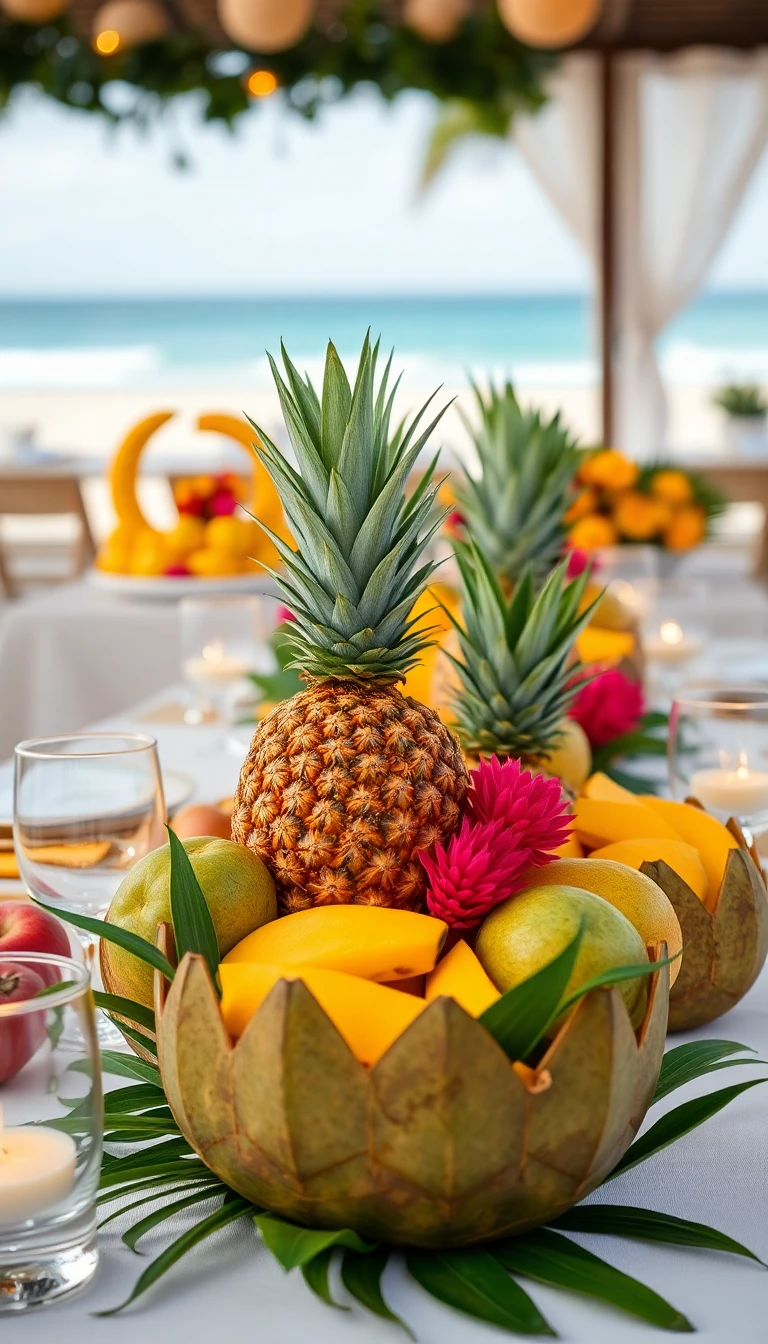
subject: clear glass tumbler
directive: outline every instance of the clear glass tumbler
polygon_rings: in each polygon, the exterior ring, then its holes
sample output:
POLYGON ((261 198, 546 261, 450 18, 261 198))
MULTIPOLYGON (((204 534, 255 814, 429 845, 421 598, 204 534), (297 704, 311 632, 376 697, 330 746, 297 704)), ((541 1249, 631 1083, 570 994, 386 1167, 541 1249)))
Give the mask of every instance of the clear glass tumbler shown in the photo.
MULTIPOLYGON (((155 739, 143 734, 88 733, 21 742, 17 747, 14 798, 14 841, 21 876, 30 894, 47 905, 102 919, 117 889, 129 869, 152 850, 165 843, 165 805, 155 739)), ((102 1045, 118 1045, 123 1041, 118 1031, 99 1015, 99 1033, 102 1045)), ((80 936, 88 958, 93 956, 96 940, 86 933, 80 936)))
POLYGON ((14 952, 0 958, 0 1313, 47 1303, 85 1287, 93 1275, 98 1261, 95 1199, 99 1180, 103 1127, 103 1101, 94 1009, 87 968, 78 962, 46 954, 14 952), (65 1033, 81 1042, 77 1055, 60 1044, 65 1033), (69 1099, 66 1111, 58 1097, 69 1099))
POLYGON ((679 800, 692 795, 723 822, 733 817, 750 833, 768 828, 768 687, 720 687, 682 690, 673 702, 669 725, 668 752, 670 786, 673 796, 679 800))

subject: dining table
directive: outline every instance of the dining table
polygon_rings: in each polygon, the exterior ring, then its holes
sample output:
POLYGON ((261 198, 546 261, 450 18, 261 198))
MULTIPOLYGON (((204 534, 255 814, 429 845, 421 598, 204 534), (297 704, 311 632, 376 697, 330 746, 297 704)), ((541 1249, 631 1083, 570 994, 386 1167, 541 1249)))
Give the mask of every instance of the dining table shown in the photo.
MULTIPOLYGON (((145 1237, 140 1257, 120 1241, 126 1225, 117 1219, 99 1233, 100 1262, 94 1279, 81 1294, 45 1308, 27 1310, 2 1318, 0 1338, 17 1344, 127 1344, 161 1344, 178 1339, 187 1344, 210 1344, 210 1340, 254 1340, 266 1344, 386 1344, 398 1339, 398 1327, 364 1312, 333 1283, 342 1311, 325 1306, 314 1297, 297 1270, 286 1274, 268 1253, 247 1221, 239 1222, 185 1256, 146 1295, 120 1315, 104 1318, 96 1314, 122 1303, 150 1259, 192 1222, 192 1213, 181 1212, 174 1221, 145 1237)), ((736 1008, 707 1027, 670 1037, 669 1047, 691 1039, 713 1037, 741 1043, 755 1053, 748 1066, 727 1072, 725 1083, 748 1077, 766 1079, 679 1141, 590 1194, 587 1202, 635 1205, 710 1224, 748 1246, 763 1263, 768 1260, 768 1061, 768 1020, 768 967, 736 1008)), ((768 1334, 768 1271, 765 1264, 724 1254, 601 1237, 576 1236, 577 1241, 664 1296, 689 1318, 705 1344, 764 1344, 768 1334)), ((247 746, 249 729, 207 722, 194 726, 168 721, 167 706, 180 699, 180 687, 167 685, 160 694, 93 727, 152 733, 156 737, 162 772, 188 778, 192 799, 211 802, 232 793, 247 746)), ((560 1338, 573 1344, 659 1344, 660 1331, 585 1297, 524 1282, 560 1338)), ((511 1336, 437 1304, 408 1277, 399 1258, 392 1259, 382 1285, 391 1308, 406 1320, 422 1344, 490 1344, 511 1336)), ((644 1127, 681 1101, 723 1087, 723 1074, 713 1073, 654 1105, 644 1127)), ((22 895, 19 882, 0 882, 0 898, 22 895)), ((12 765, 0 764, 0 793, 8 789, 12 765)), ((55 1098, 49 1098, 47 1117, 56 1112, 55 1098)), ((107 1088, 122 1081, 105 1075, 107 1088)))

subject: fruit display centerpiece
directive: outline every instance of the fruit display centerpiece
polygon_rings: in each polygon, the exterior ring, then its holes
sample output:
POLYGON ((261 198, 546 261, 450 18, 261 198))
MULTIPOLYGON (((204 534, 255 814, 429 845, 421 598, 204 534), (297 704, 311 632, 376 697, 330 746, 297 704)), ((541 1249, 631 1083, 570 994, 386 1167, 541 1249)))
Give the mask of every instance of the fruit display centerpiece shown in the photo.
MULTIPOLYGON (((680 1312, 562 1235, 591 1215, 573 1207, 605 1181, 657 1151, 695 1124, 684 1105, 634 1140, 651 1104, 744 1049, 724 1042, 710 1058, 683 1046, 670 1076, 662 1071, 671 981, 681 980, 681 925, 662 887, 627 863, 583 859, 600 873, 583 883, 559 857, 572 825, 571 803, 546 766, 573 695, 573 644, 590 613, 582 604, 586 578, 569 580, 564 561, 537 593, 529 569, 507 597, 475 542, 459 546, 465 622, 458 631, 456 719, 470 758, 433 710, 397 689, 430 639, 413 610, 435 573, 424 552, 435 527, 432 470, 409 496, 404 485, 436 422, 421 430, 425 410, 391 434, 389 363, 376 383, 378 350, 366 337, 353 386, 329 344, 321 397, 284 354, 285 379, 272 364, 296 463, 295 467, 259 428, 254 449, 280 495, 295 547, 264 526, 282 565, 274 574, 293 618, 284 629, 306 687, 271 709, 257 725, 234 798, 231 839, 176 837, 131 869, 102 924, 78 914, 66 918, 101 935, 105 991, 95 1001, 119 1022, 139 1058, 113 1057, 106 1064, 139 1082, 116 1096, 106 1124, 113 1142, 146 1141, 143 1153, 105 1160, 102 1194, 180 1199, 141 1218, 126 1235, 132 1244, 175 1212, 217 1197, 218 1205, 143 1272, 131 1301, 191 1246, 238 1219, 251 1219, 285 1268, 300 1267, 317 1296, 332 1301, 327 1271, 335 1250, 341 1250, 343 1283, 355 1299, 390 1320, 380 1281, 392 1247, 403 1248, 407 1272, 433 1296, 476 1317, 524 1333, 552 1333, 546 1319, 512 1276, 519 1273, 581 1290, 670 1329, 690 1328, 680 1312)), ((623 1211, 683 1244, 723 1245, 718 1233, 647 1211, 623 1211)), ((756 1079, 700 1106, 702 1120, 756 1079)), ((576 835, 584 831, 580 798, 575 804, 576 835)), ((77 1129, 77 1108, 60 1125, 77 1129)))
MULTIPOLYGON (((125 578, 134 578, 143 588, 147 579, 170 581, 181 593, 205 579, 209 591, 213 583, 248 586, 258 581, 263 561, 273 565, 278 561, 273 544, 254 519, 259 518, 277 535, 286 536, 280 501, 268 475, 253 456, 249 465, 250 489, 233 473, 223 473, 178 480, 174 487, 174 501, 179 515, 176 524, 167 532, 150 526, 137 499, 137 474, 142 454, 153 435, 172 418, 173 412, 159 412, 134 425, 116 452, 108 477, 118 523, 99 551, 95 567, 103 583, 116 575, 122 585, 125 578)), ((253 434, 244 420, 218 413, 199 416, 197 429, 220 434, 250 449, 253 434)))

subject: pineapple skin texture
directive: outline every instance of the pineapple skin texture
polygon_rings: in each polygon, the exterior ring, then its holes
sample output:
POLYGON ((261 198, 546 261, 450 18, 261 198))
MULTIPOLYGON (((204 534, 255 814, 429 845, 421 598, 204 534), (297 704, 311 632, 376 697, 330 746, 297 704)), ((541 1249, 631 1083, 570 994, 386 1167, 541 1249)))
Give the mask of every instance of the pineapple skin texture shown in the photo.
POLYGON ((233 838, 257 852, 275 879, 281 913, 290 913, 316 905, 357 903, 416 910, 424 907, 427 878, 416 851, 447 840, 460 824, 460 807, 470 782, 459 745, 435 712, 389 685, 328 679, 316 682, 276 708, 258 725, 240 775, 233 814, 233 838))

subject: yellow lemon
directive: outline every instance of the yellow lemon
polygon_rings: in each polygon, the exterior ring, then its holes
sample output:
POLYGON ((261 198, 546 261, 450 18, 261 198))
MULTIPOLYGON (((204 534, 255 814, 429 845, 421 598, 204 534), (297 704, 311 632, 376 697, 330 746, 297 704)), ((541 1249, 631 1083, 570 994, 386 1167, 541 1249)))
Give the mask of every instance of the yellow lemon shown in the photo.
POLYGON ((237 557, 220 550, 205 546, 198 550, 188 557, 186 562, 190 571, 198 577, 225 577, 235 575, 241 572, 240 562, 237 557))
POLYGON ((169 551, 176 561, 184 559, 188 554, 201 548, 205 543, 205 523, 201 519, 189 514, 181 514, 174 528, 166 534, 166 543, 169 551))

